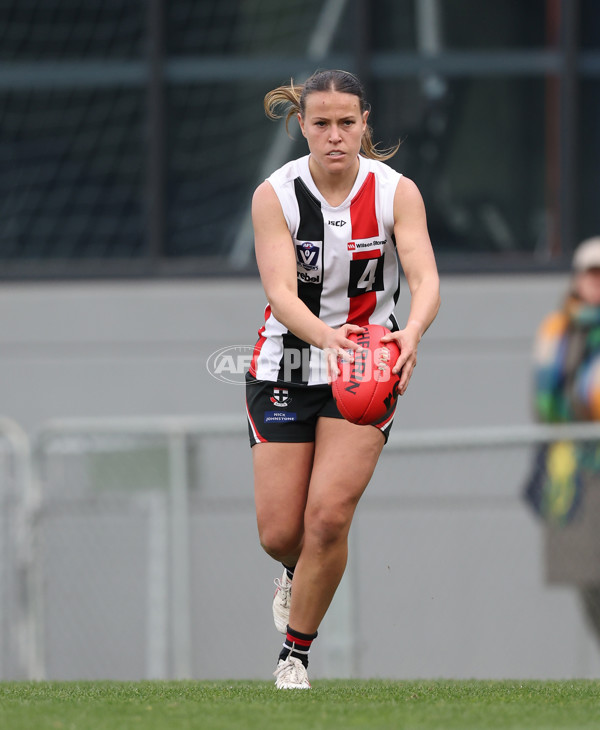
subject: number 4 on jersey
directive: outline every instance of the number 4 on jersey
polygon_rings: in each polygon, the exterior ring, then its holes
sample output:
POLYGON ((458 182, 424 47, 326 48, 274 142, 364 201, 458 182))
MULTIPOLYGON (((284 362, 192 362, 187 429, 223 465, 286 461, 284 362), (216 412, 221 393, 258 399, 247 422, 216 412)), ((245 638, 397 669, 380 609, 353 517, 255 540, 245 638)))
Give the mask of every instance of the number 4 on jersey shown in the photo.
POLYGON ((366 261, 366 266, 364 271, 357 283, 357 288, 362 288, 366 291, 372 291, 375 284, 376 275, 377 259, 371 259, 366 261))
POLYGON ((353 297, 370 292, 383 290, 383 273, 384 257, 377 252, 372 258, 358 258, 350 260, 350 270, 348 292, 348 297, 353 297))

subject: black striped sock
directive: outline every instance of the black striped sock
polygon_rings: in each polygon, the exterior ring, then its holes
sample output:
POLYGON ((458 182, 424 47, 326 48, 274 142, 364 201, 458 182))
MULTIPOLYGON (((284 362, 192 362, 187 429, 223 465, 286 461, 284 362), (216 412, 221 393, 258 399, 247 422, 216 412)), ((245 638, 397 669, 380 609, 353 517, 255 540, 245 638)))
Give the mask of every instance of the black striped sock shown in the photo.
POLYGON ((295 566, 290 567, 283 564, 283 566, 286 570, 287 576, 290 581, 293 579, 294 574, 295 566))
POLYGON ((278 658, 285 660, 290 655, 301 660, 304 666, 308 667, 308 656, 312 642, 317 637, 318 633, 310 634, 304 634, 291 629, 288 624, 286 638, 283 645, 283 649, 278 658))

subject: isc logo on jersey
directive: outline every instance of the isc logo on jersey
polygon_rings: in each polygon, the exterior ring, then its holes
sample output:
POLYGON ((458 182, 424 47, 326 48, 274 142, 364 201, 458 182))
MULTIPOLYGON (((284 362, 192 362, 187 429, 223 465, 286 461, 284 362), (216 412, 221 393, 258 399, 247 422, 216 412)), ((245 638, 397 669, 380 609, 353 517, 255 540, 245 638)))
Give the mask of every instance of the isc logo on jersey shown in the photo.
POLYGON ((322 241, 310 242, 296 242, 297 270, 298 279, 307 283, 321 283, 321 249, 322 241))

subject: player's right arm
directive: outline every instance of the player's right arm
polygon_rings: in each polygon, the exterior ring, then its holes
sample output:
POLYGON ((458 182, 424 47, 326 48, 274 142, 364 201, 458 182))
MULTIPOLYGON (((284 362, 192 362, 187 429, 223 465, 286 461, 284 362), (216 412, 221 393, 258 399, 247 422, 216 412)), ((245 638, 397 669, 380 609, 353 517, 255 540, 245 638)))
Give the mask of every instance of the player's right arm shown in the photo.
POLYGON ((256 257, 262 283, 272 312, 276 319, 302 340, 319 348, 339 354, 348 349, 358 349, 356 344, 347 338, 348 333, 364 331, 360 326, 346 324, 336 330, 330 327, 312 313, 298 296, 296 259, 293 242, 278 198, 269 181, 264 181, 255 192, 252 203, 252 215, 254 231, 256 257))

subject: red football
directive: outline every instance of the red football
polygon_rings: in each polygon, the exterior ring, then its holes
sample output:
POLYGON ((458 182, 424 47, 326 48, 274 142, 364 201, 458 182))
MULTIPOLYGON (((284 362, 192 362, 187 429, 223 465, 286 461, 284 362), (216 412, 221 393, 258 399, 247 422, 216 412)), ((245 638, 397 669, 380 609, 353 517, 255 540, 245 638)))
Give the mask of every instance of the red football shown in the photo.
POLYGON ((346 420, 361 425, 378 424, 384 421, 393 412, 398 396, 399 375, 393 374, 391 370, 400 354, 399 348, 395 342, 382 343, 380 339, 390 331, 385 327, 380 325, 366 325, 364 333, 350 334, 349 338, 363 347, 361 352, 354 352, 354 360, 350 364, 339 359, 341 374, 333 381, 332 388, 337 407, 346 420))

